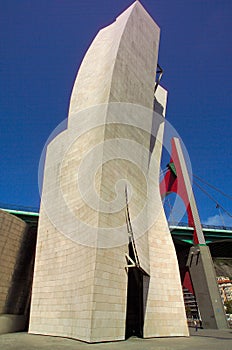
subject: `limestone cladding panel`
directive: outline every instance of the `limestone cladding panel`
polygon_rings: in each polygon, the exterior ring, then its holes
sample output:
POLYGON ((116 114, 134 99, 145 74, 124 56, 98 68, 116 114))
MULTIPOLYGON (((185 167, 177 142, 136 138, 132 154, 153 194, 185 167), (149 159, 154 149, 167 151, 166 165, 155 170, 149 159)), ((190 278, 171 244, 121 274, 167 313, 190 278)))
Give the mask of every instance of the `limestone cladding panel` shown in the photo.
MULTIPOLYGON (((150 281, 146 285, 148 289, 145 314, 144 337, 155 336, 188 335, 176 256, 164 213, 159 192, 159 166, 162 144, 156 141, 151 156, 157 162, 150 162, 148 155, 137 154, 138 165, 146 173, 150 170, 154 171, 148 184, 143 175, 122 159, 104 162, 113 150, 107 146, 107 141, 115 138, 132 140, 149 150, 151 138, 150 134, 154 124, 152 111, 142 128, 149 132, 137 132, 133 126, 107 125, 110 118, 109 109, 105 109, 103 116, 106 122, 104 126, 92 127, 102 111, 96 107, 94 116, 91 109, 82 112, 89 107, 110 102, 125 102, 139 105, 152 109, 155 75, 157 63, 159 38, 159 28, 137 0, 130 8, 126 11, 110 26, 101 30, 90 47, 82 63, 75 82, 70 103, 68 129, 55 138, 48 147, 46 159, 39 225, 29 332, 36 333, 67 336, 90 342, 125 339, 125 331, 127 290, 127 282, 125 253, 128 252, 127 241, 122 246, 117 246, 117 236, 109 238, 99 233, 101 228, 113 228, 117 234, 117 228, 125 224, 125 209, 113 213, 102 210, 102 198, 106 206, 115 197, 114 184, 121 178, 129 178, 135 190, 134 200, 129 207, 132 220, 142 208, 144 202, 148 199, 149 204, 140 222, 133 228, 138 235, 136 242, 141 265, 150 276, 150 281), (86 152, 100 143, 102 145, 97 156, 102 165, 95 173, 95 191, 100 196, 95 208, 88 206, 76 185, 78 175, 83 186, 87 185, 92 166, 91 161, 85 173, 80 175, 79 167, 86 152), (89 130, 70 142, 70 132, 77 133, 80 127, 90 126, 89 130), (150 228, 143 236, 139 235, 140 229, 146 222, 150 223, 150 228), (107 243, 105 250, 99 246, 100 237, 107 243), (86 229, 80 233, 80 222, 87 223, 86 229), (70 213, 76 218, 75 225, 68 220, 70 213), (86 240, 89 245, 81 245, 79 240, 86 240), (168 283, 159 275, 169 276, 168 283), (80 118, 75 118, 76 113, 81 111, 80 118), (147 192, 146 184, 153 190, 147 192), (53 224, 58 218, 58 225, 53 224), (71 210, 64 210, 65 206, 71 210), (56 188, 62 189, 59 193, 56 188)), ((166 107, 166 92, 160 88, 157 96, 164 112, 166 107)), ((156 131, 162 139, 163 128, 158 125, 156 131)))
POLYGON ((117 20, 109 26, 100 30, 87 52, 79 69, 72 93, 69 112, 69 126, 72 122, 72 118, 79 111, 98 104, 112 102, 128 102, 142 105, 149 108, 153 108, 153 93, 158 53, 159 39, 160 29, 149 15, 144 9, 138 1, 116 19, 117 20))
POLYGON ((42 205, 39 226, 39 235, 37 245, 33 287, 31 311, 29 333, 45 334, 65 336, 82 339, 88 341, 90 336, 92 308, 93 283, 95 264, 95 258, 96 252, 94 248, 86 247, 70 240, 57 230, 52 224, 44 211, 42 205))
POLYGON ((4 211, 0 210, 0 274, 0 279, 1 283, 0 294, 0 313, 7 313, 7 307, 6 303, 12 286, 15 271, 18 267, 17 265, 20 255, 20 251, 22 243, 25 233, 27 229, 27 224, 20 219, 4 211))
MULTIPOLYGON (((151 183, 149 195, 149 214, 154 213, 155 217, 152 225, 148 231, 148 238, 150 270, 150 277, 145 316, 144 325, 144 337, 163 336, 175 336, 182 335, 187 336, 188 334, 182 290, 177 259, 175 250, 163 208, 159 190, 159 166, 152 171, 153 177, 151 183)), ((156 94, 156 103, 163 107, 163 113, 165 112, 167 96, 166 91, 159 87, 156 94)), ((162 144, 156 142, 151 156, 159 160, 161 156, 162 144)), ((163 126, 161 126, 157 132, 163 134, 163 126)), ((162 140, 161 135, 158 139, 162 140)))
POLYGON ((96 267, 94 280, 93 309, 92 319, 91 342, 101 341, 101 339, 110 340, 121 340, 125 339, 126 302, 127 288, 127 274, 125 268, 126 263, 125 252, 127 250, 127 246, 121 246, 108 249, 98 249, 96 257, 96 267))
POLYGON ((146 313, 144 327, 144 337, 161 336, 168 336, 189 335, 185 318, 185 313, 177 260, 171 236, 167 227, 165 231, 164 218, 165 218, 164 213, 160 213, 160 216, 163 216, 163 220, 158 220, 155 224, 149 231, 149 245, 150 267, 151 272, 146 309, 146 313), (178 327, 173 326, 178 323, 178 327))
POLYGON ((117 59, 115 63, 110 94, 110 102, 128 102, 144 106, 153 109, 153 98, 155 74, 157 64, 159 41, 160 29, 146 11, 139 5, 134 8, 132 13, 129 17, 118 48, 117 59))

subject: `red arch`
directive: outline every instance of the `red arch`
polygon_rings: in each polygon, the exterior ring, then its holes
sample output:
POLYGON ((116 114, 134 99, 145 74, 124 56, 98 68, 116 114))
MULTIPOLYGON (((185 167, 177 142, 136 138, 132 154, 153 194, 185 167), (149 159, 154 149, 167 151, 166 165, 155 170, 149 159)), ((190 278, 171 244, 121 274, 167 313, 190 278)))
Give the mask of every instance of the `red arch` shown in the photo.
POLYGON ((177 150, 176 139, 173 138, 171 141, 172 148, 171 155, 171 159, 168 165, 168 170, 160 184, 160 191, 162 199, 170 193, 175 193, 179 195, 183 201, 185 206, 188 218, 188 225, 194 228, 193 239, 193 244, 200 244, 199 239, 197 233, 196 227, 192 210, 190 203, 189 195, 185 180, 183 175, 180 157, 177 150))

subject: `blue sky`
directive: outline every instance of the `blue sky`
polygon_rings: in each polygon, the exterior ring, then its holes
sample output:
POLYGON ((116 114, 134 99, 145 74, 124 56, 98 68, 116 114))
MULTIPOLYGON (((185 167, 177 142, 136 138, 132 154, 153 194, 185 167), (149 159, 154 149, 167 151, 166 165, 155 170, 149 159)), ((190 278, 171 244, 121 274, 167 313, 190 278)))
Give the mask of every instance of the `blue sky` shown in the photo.
MULTIPOLYGON (((85 53, 99 29, 109 24, 134 1, 123 0, 101 0, 95 1, 83 0, 42 0, 38 1, 24 0, 0 0, 0 76, 0 119, 1 125, 0 150, 0 203, 5 203, 35 207, 39 205, 39 195, 37 181, 38 164, 43 147, 50 133, 67 115, 71 90, 78 68, 85 53)), ((143 0, 142 3, 161 28, 161 35, 159 63, 164 70, 162 84, 169 92, 167 112, 167 119, 178 131, 188 150, 194 173, 232 196, 231 180, 232 172, 231 162, 232 104, 232 0, 143 0)), ((202 221, 207 222, 212 216, 220 225, 220 217, 214 203, 208 200, 206 196, 196 189, 196 197, 202 221)), ((228 211, 232 212, 231 199, 220 196, 218 200, 228 211)), ((226 224, 232 226, 232 220, 225 215, 226 224)))

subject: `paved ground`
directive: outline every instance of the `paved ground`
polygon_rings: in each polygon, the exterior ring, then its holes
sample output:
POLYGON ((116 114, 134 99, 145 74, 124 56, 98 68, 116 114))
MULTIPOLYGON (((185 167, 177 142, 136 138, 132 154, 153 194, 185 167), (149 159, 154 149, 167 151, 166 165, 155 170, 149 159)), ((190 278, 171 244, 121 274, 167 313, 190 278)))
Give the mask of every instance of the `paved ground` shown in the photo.
POLYGON ((96 344, 88 344, 74 340, 64 338, 45 336, 26 334, 28 333, 16 333, 0 335, 0 349, 3 350, 72 350, 140 350, 232 350, 232 330, 204 330, 200 329, 196 333, 194 329, 190 329, 191 336, 187 338, 165 338, 145 339, 131 338, 125 341, 96 344))

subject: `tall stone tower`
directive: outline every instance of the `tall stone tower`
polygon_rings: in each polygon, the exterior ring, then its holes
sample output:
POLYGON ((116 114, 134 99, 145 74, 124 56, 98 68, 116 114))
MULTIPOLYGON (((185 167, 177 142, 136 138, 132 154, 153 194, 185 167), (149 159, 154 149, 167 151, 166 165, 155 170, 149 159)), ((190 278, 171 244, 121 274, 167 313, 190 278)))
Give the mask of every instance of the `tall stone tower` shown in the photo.
POLYGON ((159 173, 167 92, 158 85, 154 96, 160 30, 138 0, 109 26, 100 30, 83 59, 73 89, 70 104, 67 129, 54 138, 47 148, 41 203, 29 332, 69 337, 91 342, 121 340, 131 335, 144 337, 179 336, 188 335, 177 259, 159 193, 159 173))

